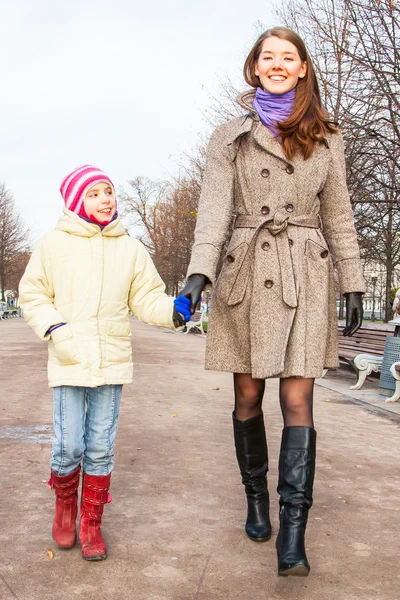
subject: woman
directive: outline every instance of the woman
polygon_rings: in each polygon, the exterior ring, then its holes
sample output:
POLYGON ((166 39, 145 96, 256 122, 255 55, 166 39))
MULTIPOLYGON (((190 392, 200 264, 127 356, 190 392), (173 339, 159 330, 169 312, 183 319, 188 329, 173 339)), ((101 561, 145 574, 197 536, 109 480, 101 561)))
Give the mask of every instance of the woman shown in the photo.
POLYGON ((277 539, 279 575, 308 575, 310 568, 305 552, 304 539, 308 511, 312 504, 316 438, 313 419, 313 389, 315 377, 320 377, 324 369, 338 366, 336 296, 333 267, 337 270, 341 291, 346 296, 347 320, 344 335, 352 335, 361 325, 364 282, 346 182, 342 137, 322 107, 315 72, 303 42, 295 32, 278 26, 262 34, 252 49, 244 65, 244 78, 253 89, 242 93, 237 100, 247 113, 217 128, 210 140, 188 280, 180 295, 189 299, 193 311, 205 284, 214 283, 207 341, 206 368, 233 372, 235 403, 233 422, 236 453, 248 500, 247 535, 254 541, 265 541, 271 537, 267 483, 268 459, 262 404, 266 378, 280 377, 280 403, 284 422, 279 463, 280 527, 277 539), (217 263, 230 228, 232 234, 220 274, 216 280, 217 263))

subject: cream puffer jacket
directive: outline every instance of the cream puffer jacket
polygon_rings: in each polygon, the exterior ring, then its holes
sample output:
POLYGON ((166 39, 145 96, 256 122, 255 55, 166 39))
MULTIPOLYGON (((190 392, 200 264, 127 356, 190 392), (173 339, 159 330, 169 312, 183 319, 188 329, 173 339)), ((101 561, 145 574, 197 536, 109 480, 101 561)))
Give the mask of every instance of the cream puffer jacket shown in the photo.
POLYGON ((20 283, 20 303, 26 320, 40 338, 48 341, 48 374, 50 387, 65 385, 95 387, 108 384, 123 384, 132 382, 133 370, 129 308, 137 318, 146 323, 175 329, 173 322, 173 299, 165 294, 165 287, 147 251, 141 242, 128 236, 118 218, 102 230, 96 225, 87 222, 66 208, 55 229, 42 239, 34 251, 20 283), (50 336, 46 335, 49 327, 62 322, 68 323, 54 330, 50 336))

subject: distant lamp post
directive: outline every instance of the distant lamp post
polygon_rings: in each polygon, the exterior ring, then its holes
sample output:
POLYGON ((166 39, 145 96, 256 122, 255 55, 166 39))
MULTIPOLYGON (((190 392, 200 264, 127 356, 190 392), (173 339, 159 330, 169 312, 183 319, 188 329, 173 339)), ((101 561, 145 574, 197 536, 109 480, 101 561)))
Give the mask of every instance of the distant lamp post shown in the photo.
POLYGON ((372 310, 370 319, 372 323, 376 320, 375 311, 375 293, 377 281, 377 277, 376 273, 372 273, 371 277, 372 285, 372 310))

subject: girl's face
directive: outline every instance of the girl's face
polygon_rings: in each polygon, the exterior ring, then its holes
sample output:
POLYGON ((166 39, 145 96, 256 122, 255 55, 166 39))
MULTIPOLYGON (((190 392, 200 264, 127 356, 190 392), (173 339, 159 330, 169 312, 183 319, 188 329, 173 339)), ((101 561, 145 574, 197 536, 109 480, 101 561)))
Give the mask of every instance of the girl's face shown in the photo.
POLYGON ((97 182, 85 193, 84 205, 87 216, 91 219, 99 222, 103 224, 104 223, 110 222, 116 211, 116 201, 114 189, 110 185, 108 182, 97 182))
POLYGON ((303 78, 307 70, 307 63, 301 60, 296 46, 287 40, 282 39, 273 36, 264 40, 259 57, 255 64, 255 73, 259 78, 262 86, 265 91, 275 94, 283 94, 296 87, 299 78, 303 78))

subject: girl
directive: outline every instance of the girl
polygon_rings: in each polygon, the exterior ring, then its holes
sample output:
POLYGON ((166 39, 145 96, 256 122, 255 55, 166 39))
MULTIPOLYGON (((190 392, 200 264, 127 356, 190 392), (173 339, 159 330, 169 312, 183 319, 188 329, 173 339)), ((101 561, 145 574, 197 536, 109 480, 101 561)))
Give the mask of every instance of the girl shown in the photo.
POLYGON ((52 533, 60 548, 72 548, 76 541, 76 528, 78 489, 82 462, 83 476, 79 534, 83 559, 100 560, 107 558, 107 550, 100 529, 104 505, 112 500, 109 491, 122 388, 123 384, 132 382, 133 371, 129 309, 139 319, 147 323, 174 329, 183 325, 185 320, 173 309, 173 300, 164 293, 165 287, 147 251, 139 241, 128 236, 117 215, 115 190, 110 178, 102 171, 89 164, 75 170, 63 180, 60 190, 66 206, 55 230, 46 235, 35 249, 20 284, 20 299, 25 319, 41 339, 48 341, 48 369, 49 385, 54 389, 54 438, 52 447, 50 484, 56 495, 56 507, 52 533))

